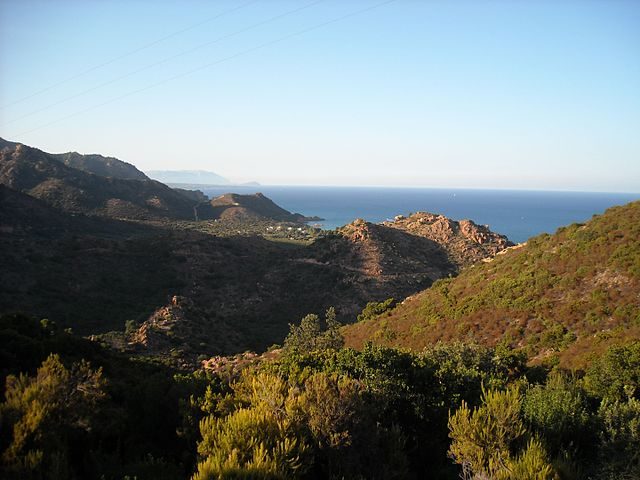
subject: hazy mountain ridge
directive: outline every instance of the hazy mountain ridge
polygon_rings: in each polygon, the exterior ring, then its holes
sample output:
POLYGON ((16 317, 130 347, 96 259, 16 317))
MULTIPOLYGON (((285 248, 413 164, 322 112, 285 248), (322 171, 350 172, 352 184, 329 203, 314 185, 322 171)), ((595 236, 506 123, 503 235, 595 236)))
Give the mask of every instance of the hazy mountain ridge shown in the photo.
POLYGON ((203 185, 226 185, 230 183, 227 179, 213 172, 202 170, 150 170, 145 173, 152 179, 168 184, 180 184, 203 185))
POLYGON ((441 340, 472 339, 492 346, 502 339, 525 348, 542 359, 557 354, 564 362, 585 361, 584 353, 604 349, 606 345, 617 340, 640 337, 640 302, 636 294, 640 289, 640 201, 612 209, 583 225, 576 224, 560 229, 553 235, 544 235, 530 239, 526 245, 509 249, 491 261, 463 270, 458 277, 438 282, 432 287, 406 300, 394 310, 375 319, 347 327, 345 331, 348 345, 361 346, 366 340, 418 349, 441 340))

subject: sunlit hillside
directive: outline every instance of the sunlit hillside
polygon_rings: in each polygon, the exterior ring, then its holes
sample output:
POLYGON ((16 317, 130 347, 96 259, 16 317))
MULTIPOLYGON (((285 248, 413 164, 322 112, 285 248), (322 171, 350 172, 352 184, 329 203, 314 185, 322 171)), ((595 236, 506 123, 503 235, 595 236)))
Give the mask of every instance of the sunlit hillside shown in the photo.
POLYGON ((526 244, 513 247, 491 260, 466 269, 456 278, 441 280, 425 291, 409 298, 392 311, 388 311, 374 319, 348 327, 345 332, 348 345, 361 346, 368 340, 385 345, 402 346, 418 349, 441 340, 474 340, 491 346, 503 340, 514 346, 523 347, 539 361, 557 356, 567 365, 580 364, 588 353, 600 351, 611 342, 640 337, 640 201, 628 205, 609 209, 604 215, 595 217, 585 225, 574 224, 560 229, 553 235, 543 235, 530 239, 526 244))

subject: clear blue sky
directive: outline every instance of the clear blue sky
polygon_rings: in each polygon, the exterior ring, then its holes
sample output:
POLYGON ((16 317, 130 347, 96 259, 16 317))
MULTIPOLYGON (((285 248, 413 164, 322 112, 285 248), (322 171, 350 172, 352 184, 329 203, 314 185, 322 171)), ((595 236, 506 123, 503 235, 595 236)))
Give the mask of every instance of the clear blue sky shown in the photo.
POLYGON ((640 192, 640 1, 396 1, 257 49, 267 43, 379 3, 374 0, 276 1, 151 1, 63 1, 0 0, 0 136, 53 152, 76 151, 117 156, 144 169, 208 169, 234 180, 284 184, 375 185, 625 191, 640 192), (211 18, 236 7, 241 7, 218 18, 211 18))

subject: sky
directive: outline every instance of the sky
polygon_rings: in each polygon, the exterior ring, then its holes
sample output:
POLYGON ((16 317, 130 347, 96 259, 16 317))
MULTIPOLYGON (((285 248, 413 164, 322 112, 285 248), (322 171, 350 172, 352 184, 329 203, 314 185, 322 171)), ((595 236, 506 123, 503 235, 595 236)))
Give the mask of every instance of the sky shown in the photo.
POLYGON ((0 136, 51 152, 75 151, 115 156, 144 170, 201 169, 213 171, 236 182, 257 181, 266 184, 325 185, 368 185, 640 192, 640 1, 418 1, 404 0, 214 1, 100 0, 68 1, 0 0, 0 136))

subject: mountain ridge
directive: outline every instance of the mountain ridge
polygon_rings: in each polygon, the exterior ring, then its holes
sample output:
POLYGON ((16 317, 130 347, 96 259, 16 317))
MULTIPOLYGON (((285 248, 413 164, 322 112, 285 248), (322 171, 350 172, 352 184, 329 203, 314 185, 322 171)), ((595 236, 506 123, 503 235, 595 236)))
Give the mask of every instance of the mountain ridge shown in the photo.
MULTIPOLYGON (((82 154, 75 152, 58 153, 58 154, 48 153, 51 157, 59 161, 69 167, 105 177, 110 177, 128 180, 151 180, 145 174, 133 165, 129 163, 113 157, 104 156, 99 154, 82 154)), ((19 145, 25 145, 19 142, 13 142, 0 138, 0 150, 5 148, 14 149, 19 145)))
POLYGON ((67 166, 53 155, 22 144, 13 144, 13 147, 5 147, 0 152, 0 183, 46 201, 55 207, 71 212, 102 215, 115 218, 150 219, 174 218, 179 219, 192 219, 195 202, 159 182, 151 180, 134 180, 103 176, 67 166))

